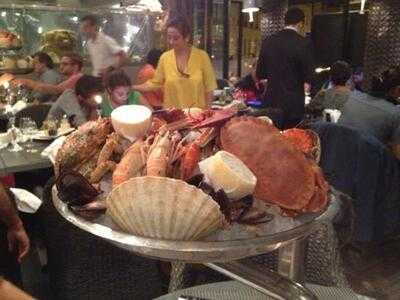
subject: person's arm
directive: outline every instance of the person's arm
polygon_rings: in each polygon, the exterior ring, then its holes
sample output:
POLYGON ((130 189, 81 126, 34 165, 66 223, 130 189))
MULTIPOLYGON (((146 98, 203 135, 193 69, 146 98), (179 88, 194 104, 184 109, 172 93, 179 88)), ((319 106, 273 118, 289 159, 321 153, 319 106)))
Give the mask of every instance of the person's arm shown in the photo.
POLYGON ((213 92, 218 88, 215 73, 210 59, 207 53, 205 52, 204 51, 203 62, 203 80, 205 88, 205 94, 206 106, 209 107, 214 98, 214 96, 213 92))
POLYGON ((7 227, 7 235, 9 251, 13 251, 17 252, 17 258, 20 263, 22 259, 28 252, 30 245, 29 239, 26 233, 21 220, 19 217, 15 207, 12 202, 6 190, 2 184, 0 184, 0 220, 4 222, 7 227))
POLYGON ((157 86, 150 83, 151 82, 147 82, 139 85, 134 85, 133 84, 132 89, 137 91, 141 93, 144 93, 158 91, 162 89, 162 87, 161 86, 157 86))
POLYGON ((46 94, 57 95, 62 93, 65 89, 63 85, 63 83, 57 84, 59 85, 48 84, 37 81, 36 81, 29 79, 22 78, 20 79, 15 79, 13 82, 17 84, 23 85, 23 86, 36 92, 41 92, 39 93, 46 94))
POLYGON ((139 94, 139 102, 140 104, 145 106, 152 110, 154 109, 152 107, 143 95, 139 94))
MULTIPOLYGON (((50 85, 57 85, 62 82, 61 77, 58 73, 54 71, 49 71, 51 72, 45 72, 40 78, 40 82, 50 85)), ((40 101, 38 102, 45 102, 53 99, 54 101, 54 96, 49 94, 38 92, 40 91, 34 91, 32 94, 33 99, 38 100, 40 101)))
POLYGON ((14 75, 6 73, 6 74, 1 75, 0 78, 0 85, 4 85, 5 83, 10 82, 15 79, 14 75))
POLYGON ((142 84, 132 86, 132 89, 137 91, 141 93, 152 92, 161 90, 163 87, 165 79, 165 75, 164 56, 161 56, 156 70, 153 78, 142 84))

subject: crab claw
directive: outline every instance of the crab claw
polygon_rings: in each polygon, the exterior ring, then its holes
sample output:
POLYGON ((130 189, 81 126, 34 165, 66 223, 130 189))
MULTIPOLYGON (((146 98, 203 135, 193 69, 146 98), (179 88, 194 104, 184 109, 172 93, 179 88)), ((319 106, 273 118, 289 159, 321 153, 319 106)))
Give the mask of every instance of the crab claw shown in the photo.
POLYGON ((208 111, 211 112, 210 116, 192 126, 192 129, 198 129, 207 127, 211 127, 223 125, 225 123, 237 114, 237 110, 232 108, 229 108, 225 109, 208 111))

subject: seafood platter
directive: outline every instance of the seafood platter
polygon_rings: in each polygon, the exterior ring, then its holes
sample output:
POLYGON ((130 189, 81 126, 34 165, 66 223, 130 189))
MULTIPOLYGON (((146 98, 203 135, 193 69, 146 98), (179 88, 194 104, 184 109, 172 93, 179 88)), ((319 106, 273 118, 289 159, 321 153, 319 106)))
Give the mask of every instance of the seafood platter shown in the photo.
POLYGON ((57 153, 54 165, 56 181, 52 196, 57 208, 67 211, 70 220, 80 221, 80 228, 88 229, 92 223, 106 235, 109 229, 122 239, 131 237, 156 241, 207 243, 250 240, 296 229, 311 223, 325 212, 330 202, 334 198, 319 166, 320 146, 318 136, 310 130, 294 129, 283 132, 279 131, 269 120, 245 115, 233 108, 213 110, 188 110, 170 109, 152 112, 143 106, 132 105, 120 107, 113 111, 111 118, 103 118, 86 123, 68 136, 57 153))

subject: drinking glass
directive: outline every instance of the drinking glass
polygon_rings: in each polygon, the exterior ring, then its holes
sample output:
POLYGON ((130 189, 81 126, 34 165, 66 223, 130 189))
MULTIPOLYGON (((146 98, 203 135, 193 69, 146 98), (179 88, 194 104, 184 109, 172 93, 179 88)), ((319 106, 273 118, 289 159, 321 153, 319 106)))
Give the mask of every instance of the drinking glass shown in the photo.
POLYGON ((28 152, 34 153, 38 151, 35 149, 33 149, 34 145, 32 142, 33 138, 38 132, 38 130, 36 122, 31 119, 32 118, 26 117, 25 118, 21 118, 20 124, 20 128, 23 134, 28 140, 28 141, 25 145, 27 153, 28 152))
POLYGON ((18 136, 18 130, 15 126, 15 117, 14 115, 10 115, 9 118, 9 126, 11 133, 11 148, 8 150, 11 152, 19 152, 23 150, 23 148, 19 145, 17 141, 18 136))

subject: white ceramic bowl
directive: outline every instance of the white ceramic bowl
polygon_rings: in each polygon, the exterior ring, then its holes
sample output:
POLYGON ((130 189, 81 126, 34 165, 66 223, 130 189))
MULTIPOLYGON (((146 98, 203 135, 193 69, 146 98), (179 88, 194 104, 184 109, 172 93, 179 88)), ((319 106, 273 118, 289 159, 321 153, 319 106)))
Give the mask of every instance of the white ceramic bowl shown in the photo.
POLYGON ((145 135, 149 129, 151 125, 152 113, 150 109, 144 106, 140 105, 123 105, 113 110, 111 114, 111 118, 113 127, 116 132, 132 142, 141 137, 145 135))

